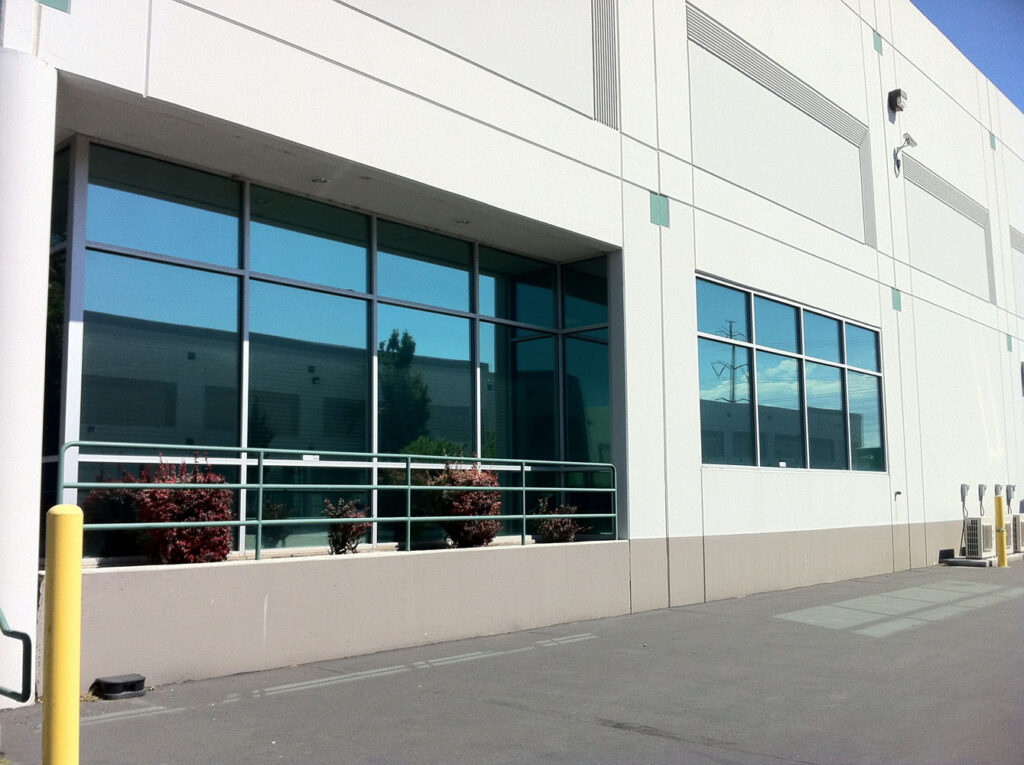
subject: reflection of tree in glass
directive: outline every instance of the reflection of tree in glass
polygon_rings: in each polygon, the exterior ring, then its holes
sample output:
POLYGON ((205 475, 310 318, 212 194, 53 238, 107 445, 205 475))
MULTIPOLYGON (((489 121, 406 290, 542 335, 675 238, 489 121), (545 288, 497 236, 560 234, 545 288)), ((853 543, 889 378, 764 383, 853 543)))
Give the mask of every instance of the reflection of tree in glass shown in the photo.
POLYGON ((252 401, 252 407, 249 422, 248 440, 251 447, 256 448, 268 448, 276 433, 268 422, 267 410, 260 408, 259 397, 254 395, 252 401))
POLYGON ((378 384, 379 396, 380 448, 386 452, 398 450, 421 436, 428 435, 427 426, 430 416, 429 406, 431 402, 428 387, 421 372, 411 367, 416 348, 416 342, 406 329, 400 333, 396 327, 387 341, 381 341, 378 347, 378 384))

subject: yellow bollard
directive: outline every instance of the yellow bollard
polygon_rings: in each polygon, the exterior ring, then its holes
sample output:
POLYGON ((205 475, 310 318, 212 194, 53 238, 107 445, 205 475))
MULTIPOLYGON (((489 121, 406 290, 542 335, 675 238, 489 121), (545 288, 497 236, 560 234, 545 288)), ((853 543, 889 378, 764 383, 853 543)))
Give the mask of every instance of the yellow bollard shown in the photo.
POLYGON ((1006 543, 1007 536, 1006 531, 1006 519, 1004 511, 1004 498, 998 494, 995 499, 996 550, 999 568, 1008 566, 1006 543))
POLYGON ((46 544, 43 717, 42 745, 44 765, 76 765, 79 761, 79 726, 82 568, 83 538, 83 512, 75 505, 63 504, 51 508, 47 513, 46 544))

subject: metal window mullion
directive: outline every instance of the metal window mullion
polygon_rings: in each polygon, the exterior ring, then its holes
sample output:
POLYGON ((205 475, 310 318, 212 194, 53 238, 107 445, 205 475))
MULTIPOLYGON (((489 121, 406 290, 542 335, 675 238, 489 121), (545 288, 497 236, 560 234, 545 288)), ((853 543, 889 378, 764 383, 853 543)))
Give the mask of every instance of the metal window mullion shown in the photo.
POLYGON ((473 242, 472 247, 470 297, 470 305, 471 311, 474 315, 470 324, 470 362, 472 374, 471 402, 473 421, 473 438, 476 445, 476 452, 477 456, 483 456, 482 425, 482 399, 480 365, 480 335, 479 272, 479 243, 473 242))
MULTIPOLYGON (((749 319, 748 328, 750 335, 749 341, 748 384, 750 388, 750 398, 753 409, 752 414, 753 431, 752 436, 754 451, 754 465, 760 467, 761 463, 760 436, 760 417, 758 401, 757 356, 757 349, 753 342, 757 337, 756 319, 755 312, 755 295, 751 292, 746 290, 746 300, 747 314, 749 319)), ((729 337, 730 341, 740 345, 740 343, 729 337)))
MULTIPOLYGON (((370 295, 366 308, 369 313, 367 325, 367 338, 369 358, 369 378, 367 382, 369 389, 369 431, 370 451, 376 455, 379 450, 379 438, 378 363, 377 343, 378 323, 377 268, 378 216, 370 216, 370 239, 367 254, 368 267, 367 271, 369 283, 365 285, 370 295)), ((370 492, 370 514, 375 519, 379 517, 379 491, 373 488, 370 492)), ((375 455, 371 468, 371 485, 375 486, 379 485, 379 474, 378 461, 375 455)), ((379 524, 375 522, 371 526, 371 547, 377 547, 379 524)))
POLYGON ((845 320, 841 322, 841 357, 844 363, 842 374, 843 384, 843 396, 844 416, 846 428, 847 462, 847 470, 853 470, 852 438, 852 427, 849 394, 849 376, 850 368, 846 363, 848 360, 846 337, 847 337, 845 320))
MULTIPOLYGON (((89 142, 84 136, 77 136, 71 141, 69 160, 69 196, 68 233, 65 268, 65 292, 64 343, 62 363, 62 372, 65 383, 61 409, 61 430, 64 442, 80 439, 84 340, 84 311, 86 238, 89 159, 89 142)), ((78 480, 78 450, 70 450, 65 461, 62 479, 66 482, 78 480)), ((64 496, 58 498, 59 502, 77 503, 77 489, 63 491, 64 496)))
POLYGON ((565 355, 563 280, 563 265, 557 265, 555 272, 555 296, 556 354, 555 365, 557 390, 556 395, 558 410, 556 414, 558 447, 557 455, 561 459, 565 459, 567 455, 567 446, 566 385, 566 373, 567 367, 565 355))
MULTIPOLYGON (((250 247, 250 209, 251 187, 248 182, 241 182, 240 253, 242 272, 239 286, 240 290, 239 342, 240 348, 239 394, 238 410, 240 419, 238 432, 240 448, 248 446, 249 357, 250 352, 249 339, 250 292, 249 285, 250 247)), ((248 496, 246 489, 240 489, 239 494, 239 508, 240 520, 248 516, 247 500, 248 496)), ((263 477, 261 467, 259 480, 260 486, 257 496, 257 517, 262 519, 263 477)), ((247 483, 247 455, 243 452, 243 458, 239 467, 239 482, 243 484, 247 483)), ((246 549, 246 527, 239 527, 239 552, 244 554, 246 549)), ((256 540, 256 556, 259 557, 261 545, 262 528, 260 524, 255 528, 256 540)))

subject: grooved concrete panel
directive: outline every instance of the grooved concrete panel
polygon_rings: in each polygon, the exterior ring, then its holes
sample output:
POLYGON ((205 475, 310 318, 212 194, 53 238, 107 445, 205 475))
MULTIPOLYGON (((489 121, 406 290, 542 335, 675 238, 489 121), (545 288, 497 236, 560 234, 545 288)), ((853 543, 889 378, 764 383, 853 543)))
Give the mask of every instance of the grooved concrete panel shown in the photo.
POLYGON ((628 541, 486 549, 382 554, 88 570, 83 575, 82 686, 84 690, 99 676, 139 672, 152 684, 224 675, 481 635, 500 633, 630 612, 628 541))

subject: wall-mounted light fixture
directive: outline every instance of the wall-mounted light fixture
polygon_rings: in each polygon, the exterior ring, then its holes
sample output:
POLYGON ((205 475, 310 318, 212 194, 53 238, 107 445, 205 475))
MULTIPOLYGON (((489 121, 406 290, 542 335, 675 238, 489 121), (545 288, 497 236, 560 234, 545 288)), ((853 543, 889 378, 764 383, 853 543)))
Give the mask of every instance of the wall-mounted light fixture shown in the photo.
POLYGON ((916 140, 908 133, 903 133, 903 142, 900 146, 896 147, 893 153, 895 175, 900 176, 901 165, 900 152, 906 148, 915 148, 918 144, 916 140))
POLYGON ((898 88, 889 92, 887 97, 888 103, 888 108, 892 111, 896 112, 903 111, 906 107, 908 100, 908 96, 907 92, 898 88))

